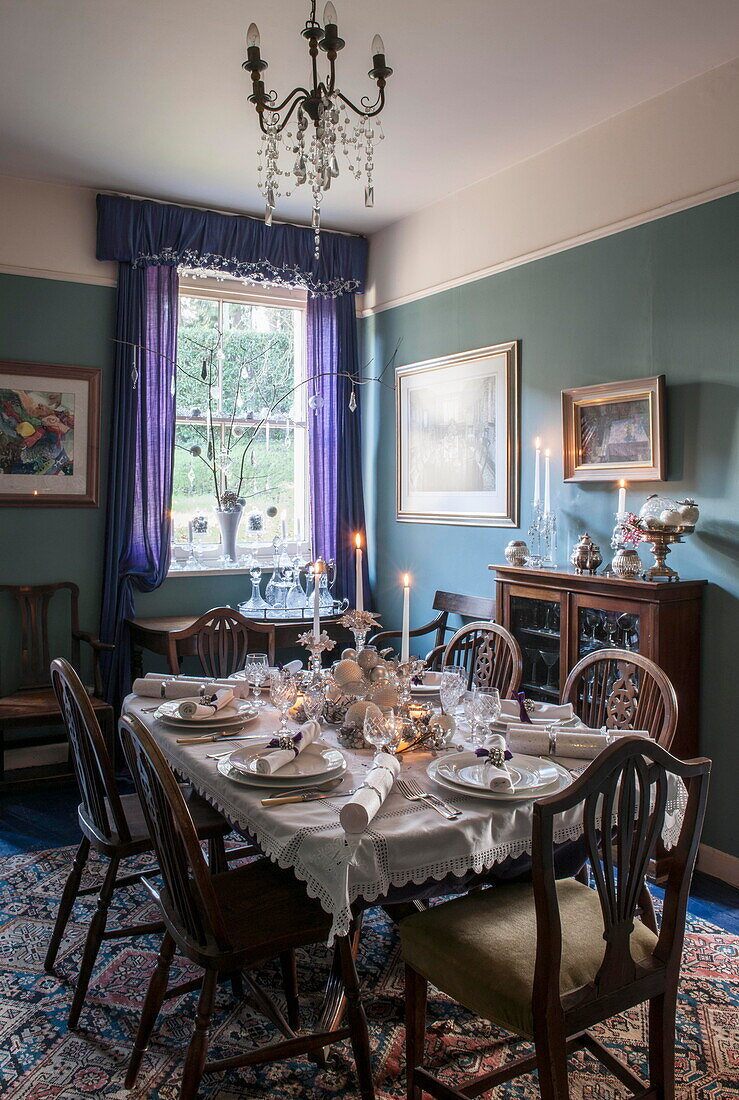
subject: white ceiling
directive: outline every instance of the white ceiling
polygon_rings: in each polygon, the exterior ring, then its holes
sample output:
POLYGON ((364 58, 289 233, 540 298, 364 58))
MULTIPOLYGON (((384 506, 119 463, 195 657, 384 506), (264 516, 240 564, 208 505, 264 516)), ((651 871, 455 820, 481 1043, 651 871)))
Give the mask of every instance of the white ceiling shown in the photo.
MULTIPOLYGON (((325 198, 324 224, 368 232, 539 152, 739 55, 739 1, 731 0, 336 0, 340 32, 348 43, 338 62, 338 86, 356 99, 367 90, 370 44, 375 30, 384 36, 388 63, 395 69, 383 118, 386 138, 377 151, 375 208, 365 211, 361 186, 344 173, 325 198)), ((260 25, 268 85, 282 94, 308 77, 306 45, 299 33, 309 10, 306 0, 35 0, 2 0, 0 7, 0 174, 88 186, 254 213, 262 211, 256 185, 257 119, 246 99, 249 81, 241 66, 246 25, 253 19, 260 25)), ((302 189, 279 207, 280 217, 307 221, 311 197, 302 189)))

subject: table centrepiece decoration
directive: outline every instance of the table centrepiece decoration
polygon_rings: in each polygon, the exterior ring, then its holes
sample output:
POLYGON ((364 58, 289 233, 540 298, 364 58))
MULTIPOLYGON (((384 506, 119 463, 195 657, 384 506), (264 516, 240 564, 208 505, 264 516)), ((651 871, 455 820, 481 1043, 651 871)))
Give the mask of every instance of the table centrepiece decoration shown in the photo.
POLYGON ((365 646, 366 638, 369 631, 377 628, 380 624, 378 617, 369 611, 355 608, 347 611, 340 620, 340 624, 350 630, 354 637, 356 652, 361 651, 365 646))
POLYGON ((666 558, 670 551, 670 545, 683 542, 683 536, 694 532, 699 513, 694 501, 689 498, 682 502, 657 494, 652 494, 645 502, 639 512, 638 524, 643 534, 643 541, 651 545, 655 564, 643 573, 644 580, 661 580, 674 581, 679 580, 679 574, 666 564, 666 558))
POLYGON ((336 644, 335 640, 331 639, 326 631, 315 632, 315 625, 313 630, 302 634, 297 637, 297 643, 309 650, 311 657, 311 668, 315 673, 320 673, 322 666, 321 655, 324 651, 329 652, 334 649, 336 644))

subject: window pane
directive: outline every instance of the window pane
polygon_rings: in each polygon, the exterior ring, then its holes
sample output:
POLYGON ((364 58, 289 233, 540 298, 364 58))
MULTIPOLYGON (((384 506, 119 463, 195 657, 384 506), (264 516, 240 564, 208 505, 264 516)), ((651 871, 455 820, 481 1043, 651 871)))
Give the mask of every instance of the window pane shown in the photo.
POLYGON ((207 386, 201 377, 204 363, 217 390, 217 360, 213 352, 218 347, 218 301, 181 296, 178 335, 178 367, 176 383, 176 399, 178 415, 191 416, 193 409, 206 410, 208 397, 207 386))
POLYGON ((273 409, 272 418, 278 418, 292 413, 295 398, 291 391, 295 384, 295 362, 294 347, 296 316, 296 310, 225 302, 224 306, 223 363, 223 407, 230 410, 236 402, 238 414, 258 416, 266 410, 273 409))

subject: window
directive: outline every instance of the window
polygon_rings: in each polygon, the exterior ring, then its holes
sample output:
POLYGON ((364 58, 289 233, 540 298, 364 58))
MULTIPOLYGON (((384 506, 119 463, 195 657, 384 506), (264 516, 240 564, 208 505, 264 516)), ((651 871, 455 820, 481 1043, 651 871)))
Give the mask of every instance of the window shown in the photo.
POLYGON ((201 567, 216 566, 220 554, 220 530, 216 515, 216 483, 219 494, 228 488, 246 500, 239 532, 239 552, 245 558, 271 555, 271 540, 285 530, 290 544, 308 539, 308 456, 306 411, 304 303, 280 292, 279 304, 259 293, 228 291, 226 283, 217 283, 218 291, 203 292, 186 285, 180 292, 176 404, 177 412, 172 510, 174 550, 173 570, 181 571, 193 541, 201 567))

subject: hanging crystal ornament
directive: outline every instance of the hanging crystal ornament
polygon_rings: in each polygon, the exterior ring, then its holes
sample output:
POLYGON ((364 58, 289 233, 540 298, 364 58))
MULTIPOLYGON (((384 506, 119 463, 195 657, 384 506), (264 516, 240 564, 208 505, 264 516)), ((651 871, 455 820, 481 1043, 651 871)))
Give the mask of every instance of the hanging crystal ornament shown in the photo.
POLYGON ((314 231, 314 256, 319 257, 322 199, 340 173, 339 152, 344 156, 349 171, 357 181, 365 180, 365 206, 374 206, 374 142, 384 140, 381 126, 373 122, 384 108, 386 82, 393 70, 386 65, 384 44, 380 36, 375 34, 372 44, 372 67, 367 75, 376 83, 377 95, 374 101, 364 95, 358 107, 336 87, 335 63, 338 54, 345 44, 338 34, 336 10, 332 2, 325 5, 322 27, 316 19, 316 0, 312 0, 310 14, 302 33, 308 44, 311 66, 311 88, 296 87, 279 103, 276 93, 266 91, 262 75, 268 64, 261 58, 259 30, 251 23, 247 33, 247 57, 242 66, 251 74, 252 90, 249 100, 255 105, 262 134, 262 147, 258 151, 258 185, 265 201, 265 224, 270 227, 279 198, 291 194, 284 184, 291 179, 293 187, 306 185, 312 194, 312 227, 314 231), (319 49, 325 53, 329 68, 325 80, 319 79, 318 68, 319 49), (291 171, 280 167, 282 153, 289 156, 292 163, 291 171), (294 118, 292 131, 286 128, 294 118), (352 125, 351 114, 358 120, 352 125))
POLYGON ((357 401, 355 389, 352 386, 352 388, 348 404, 349 409, 351 412, 355 412, 357 408, 357 401))

